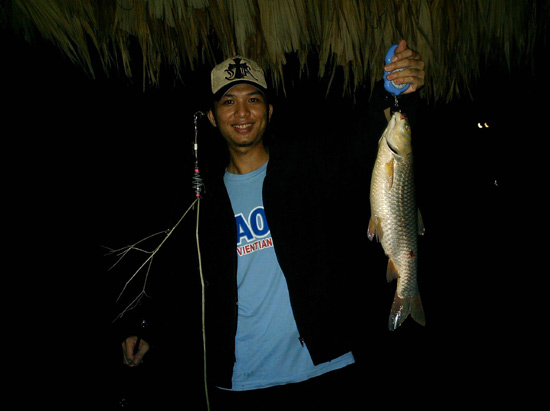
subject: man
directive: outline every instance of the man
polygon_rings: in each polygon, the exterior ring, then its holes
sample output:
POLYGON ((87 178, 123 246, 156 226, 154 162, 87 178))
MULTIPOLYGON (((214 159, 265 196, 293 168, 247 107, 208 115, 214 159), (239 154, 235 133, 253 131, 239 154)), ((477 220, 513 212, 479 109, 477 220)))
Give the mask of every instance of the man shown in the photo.
MULTIPOLYGON (((355 193, 360 185, 366 190, 372 163, 364 160, 383 130, 386 107, 394 98, 379 92, 369 112, 369 133, 356 139, 336 142, 315 135, 297 142, 266 145, 265 138, 274 109, 268 100, 267 86, 262 69, 254 61, 238 56, 217 65, 211 74, 213 103, 207 117, 224 139, 229 151, 229 163, 223 175, 205 177, 207 193, 201 203, 200 245, 207 288, 207 354, 214 404, 222 409, 313 409, 317 406, 335 404, 351 406, 357 393, 353 385, 354 343, 352 336, 357 329, 350 285, 363 269, 357 259, 361 249, 352 245, 354 253, 347 257, 334 252, 334 240, 343 235, 352 244, 366 232, 366 227, 354 229, 350 217, 359 206, 348 200, 347 215, 332 219, 331 205, 343 190, 355 193)), ((407 94, 413 93, 424 84, 424 65, 418 54, 407 48, 406 42, 401 40, 393 62, 385 70, 406 69, 390 75, 389 80, 410 84, 407 94)), ((149 349, 148 341, 142 339, 135 355, 136 337, 128 337, 123 344, 124 362, 130 366, 138 365, 149 349)), ((404 96, 399 108, 406 112, 413 103, 404 96)))

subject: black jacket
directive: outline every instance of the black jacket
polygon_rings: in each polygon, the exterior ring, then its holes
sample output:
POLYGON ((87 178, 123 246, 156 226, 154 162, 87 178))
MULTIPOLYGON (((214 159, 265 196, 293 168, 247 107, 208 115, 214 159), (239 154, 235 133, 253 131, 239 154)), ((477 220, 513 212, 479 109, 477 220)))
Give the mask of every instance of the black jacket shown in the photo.
MULTIPOLYGON (((354 349, 355 333, 369 321, 361 311, 365 304, 362 300, 367 294, 356 290, 368 288, 368 277, 382 273, 371 274, 368 269, 368 249, 373 249, 367 238, 366 232, 370 216, 369 197, 370 176, 377 149, 377 143, 386 123, 383 110, 394 101, 377 85, 363 123, 352 128, 345 124, 337 128, 338 136, 326 136, 317 134, 296 140, 288 138, 274 140, 270 147, 270 158, 263 187, 264 209, 273 240, 276 255, 287 282, 293 311, 299 332, 305 342, 315 364, 326 362, 354 349)), ((206 192, 200 204, 199 225, 199 240, 203 272, 206 280, 206 314, 207 356, 209 363, 209 375, 215 385, 231 388, 237 321, 237 283, 236 224, 229 198, 223 182, 223 175, 221 171, 204 174, 206 192)), ((404 96, 400 101, 400 109, 413 118, 416 97, 404 96)), ((163 250, 166 261, 176 261, 178 256, 163 250)), ((165 281, 171 282, 169 277, 163 275, 165 281)))

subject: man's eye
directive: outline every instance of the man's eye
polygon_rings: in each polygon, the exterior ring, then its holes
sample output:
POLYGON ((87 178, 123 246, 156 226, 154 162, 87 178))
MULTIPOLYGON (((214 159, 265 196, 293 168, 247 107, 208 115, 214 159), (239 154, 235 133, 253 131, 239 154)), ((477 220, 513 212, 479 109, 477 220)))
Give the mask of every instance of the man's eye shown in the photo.
POLYGON ((229 99, 225 100, 221 103, 224 105, 229 105, 233 104, 233 100, 229 99))

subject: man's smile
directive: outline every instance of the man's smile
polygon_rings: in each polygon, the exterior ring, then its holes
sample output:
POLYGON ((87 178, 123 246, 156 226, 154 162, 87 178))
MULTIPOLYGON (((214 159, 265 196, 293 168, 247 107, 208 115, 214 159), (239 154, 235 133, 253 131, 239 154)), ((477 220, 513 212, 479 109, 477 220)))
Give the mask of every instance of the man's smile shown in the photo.
POLYGON ((249 128, 253 126, 253 123, 248 123, 244 124, 234 124, 233 127, 239 129, 243 130, 249 128))

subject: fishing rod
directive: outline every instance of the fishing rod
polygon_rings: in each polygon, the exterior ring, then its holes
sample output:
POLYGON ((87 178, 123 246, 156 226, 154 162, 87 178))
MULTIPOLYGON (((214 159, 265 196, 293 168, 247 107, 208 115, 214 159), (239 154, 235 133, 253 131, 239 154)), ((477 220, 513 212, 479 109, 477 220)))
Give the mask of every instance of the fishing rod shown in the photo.
POLYGON ((204 190, 204 183, 200 175, 198 160, 198 123, 206 114, 201 111, 197 111, 194 115, 194 141, 193 145, 194 165, 194 171, 192 179, 192 186, 195 192, 196 198, 200 198, 202 193, 204 190))
MULTIPOLYGON (((195 194, 195 199, 173 227, 168 230, 162 231, 144 238, 133 244, 117 249, 113 249, 106 247, 109 251, 106 255, 115 255, 119 256, 114 265, 109 268, 109 270, 113 268, 132 250, 144 252, 149 255, 147 258, 131 276, 124 286, 117 299, 118 302, 126 290, 127 287, 142 270, 146 270, 144 283, 141 291, 138 295, 113 321, 121 318, 129 311, 135 308, 139 305, 141 298, 146 295, 145 291, 152 261, 156 254, 189 212, 196 204, 196 220, 195 235, 197 251, 199 272, 201 284, 202 304, 202 332, 204 387, 207 411, 210 411, 210 405, 208 389, 206 353, 205 308, 205 282, 202 269, 202 263, 199 236, 200 201, 205 191, 205 187, 204 182, 200 174, 198 156, 198 129, 199 121, 207 115, 201 111, 197 111, 194 115, 194 138, 193 145, 194 169, 191 184, 195 194), (163 233, 164 237, 160 242, 158 246, 152 251, 144 251, 139 244, 163 233)), ((142 338, 141 333, 138 333, 136 341, 133 348, 133 355, 137 354, 142 338)), ((126 399, 122 398, 120 402, 121 407, 127 405, 126 399)), ((146 325, 142 322, 142 326, 146 325)))
POLYGON ((198 123, 205 115, 205 113, 201 111, 197 111, 194 115, 194 132, 195 130, 193 147, 194 159, 194 171, 192 179, 192 186, 195 192, 197 205, 196 226, 195 234, 197 251, 199 273, 201 284, 201 292, 202 300, 201 305, 202 327, 203 361, 204 388, 207 410, 210 411, 210 405, 208 389, 207 368, 206 345, 206 333, 205 310, 205 303, 206 299, 205 292, 205 282, 202 269, 202 263, 199 236, 199 227, 200 201, 202 197, 202 193, 206 190, 204 188, 204 183, 200 175, 198 159, 198 123))

